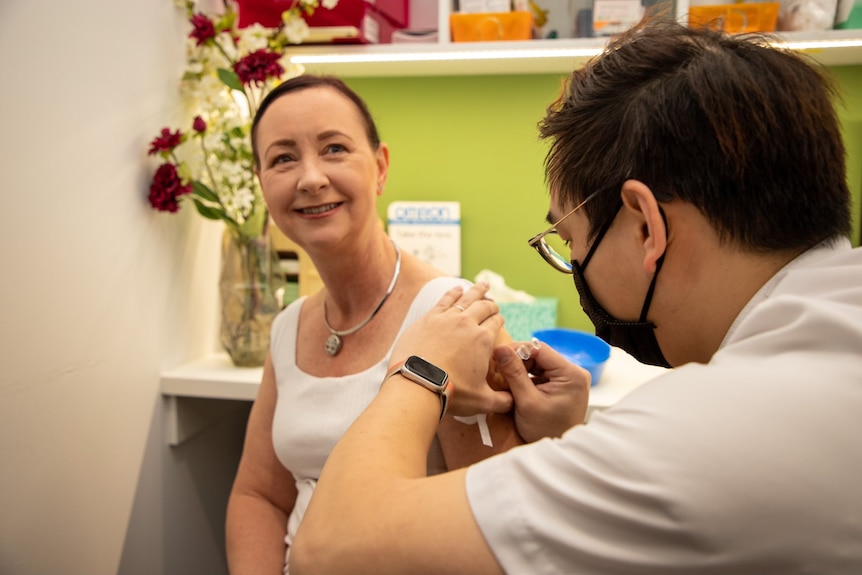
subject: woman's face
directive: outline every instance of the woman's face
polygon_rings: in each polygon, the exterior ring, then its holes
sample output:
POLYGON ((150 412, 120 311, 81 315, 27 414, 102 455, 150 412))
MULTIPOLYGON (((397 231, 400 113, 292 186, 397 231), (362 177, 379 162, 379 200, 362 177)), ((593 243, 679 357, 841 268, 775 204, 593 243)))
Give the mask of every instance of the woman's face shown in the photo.
POLYGON ((344 241, 354 242, 356 234, 379 226, 376 211, 376 198, 382 189, 388 166, 388 150, 383 143, 376 151, 371 146, 361 114, 352 101, 334 89, 326 87, 314 87, 286 94, 272 103, 259 122, 257 129, 257 141, 260 157, 259 177, 264 198, 275 223, 284 234, 306 249, 312 246, 330 247, 344 241))

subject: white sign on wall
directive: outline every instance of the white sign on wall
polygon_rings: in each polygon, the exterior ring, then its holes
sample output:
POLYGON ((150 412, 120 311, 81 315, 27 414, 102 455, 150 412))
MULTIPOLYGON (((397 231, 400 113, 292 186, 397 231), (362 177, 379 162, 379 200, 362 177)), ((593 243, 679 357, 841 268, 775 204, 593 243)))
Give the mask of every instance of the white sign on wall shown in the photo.
POLYGON ((398 201, 390 204, 387 211, 389 235, 401 249, 417 257, 449 275, 461 276, 460 202, 444 202, 398 201))

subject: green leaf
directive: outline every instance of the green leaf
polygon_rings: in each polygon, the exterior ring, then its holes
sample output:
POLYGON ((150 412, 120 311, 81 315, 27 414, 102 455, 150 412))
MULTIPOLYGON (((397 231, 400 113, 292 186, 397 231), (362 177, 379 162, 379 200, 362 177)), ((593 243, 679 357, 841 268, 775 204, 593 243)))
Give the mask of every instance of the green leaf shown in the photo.
POLYGON ((207 186, 201 182, 197 180, 192 182, 193 186, 193 190, 194 194, 205 200, 216 203, 219 203, 219 199, 217 195, 207 186))
POLYGON ((213 220, 220 220, 224 219, 224 213, 220 210, 210 207, 206 205, 196 198, 192 197, 192 199, 199 214, 206 218, 213 220))
POLYGON ((238 229, 243 236, 250 237, 255 237, 261 235, 268 215, 266 209, 262 207, 258 207, 238 229))
POLYGON ((221 81, 232 90, 236 90, 243 91, 243 87, 238 76, 234 71, 222 68, 218 68, 218 75, 221 81))

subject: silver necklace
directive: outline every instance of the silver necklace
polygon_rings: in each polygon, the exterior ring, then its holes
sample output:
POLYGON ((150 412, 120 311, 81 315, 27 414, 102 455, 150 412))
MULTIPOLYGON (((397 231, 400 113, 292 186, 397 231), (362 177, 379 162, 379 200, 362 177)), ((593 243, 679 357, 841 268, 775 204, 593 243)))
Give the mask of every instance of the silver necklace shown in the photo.
POLYGON ((326 299, 324 296, 323 307, 323 320, 326 327, 330 332, 331 335, 327 338, 324 348, 330 356, 334 356, 339 353, 343 344, 342 337, 355 333, 369 323, 382 307, 392 292, 400 273, 401 257, 400 251, 393 241, 393 246, 396 252, 396 261, 393 275, 387 290, 381 301, 367 318, 359 324, 352 328, 344 330, 335 330, 329 323, 326 317, 326 299))

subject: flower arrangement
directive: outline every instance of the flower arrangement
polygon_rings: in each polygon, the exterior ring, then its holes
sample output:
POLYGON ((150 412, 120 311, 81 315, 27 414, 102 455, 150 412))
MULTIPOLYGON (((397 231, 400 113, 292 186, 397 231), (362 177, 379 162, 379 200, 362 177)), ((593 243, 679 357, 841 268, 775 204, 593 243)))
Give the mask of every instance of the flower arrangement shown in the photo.
POLYGON ((268 215, 253 169, 254 163, 249 136, 252 119, 261 100, 279 82, 302 73, 302 69, 290 63, 284 51, 288 45, 301 43, 308 35, 309 28, 302 16, 312 14, 321 4, 324 9, 333 9, 339 0, 290 0, 279 27, 269 28, 256 24, 239 28, 236 7, 228 3, 215 15, 196 11, 195 0, 181 0, 179 7, 184 8, 191 26, 187 44, 187 67, 180 84, 181 92, 195 114, 190 130, 165 128, 150 142, 149 155, 158 155, 162 161, 156 170, 150 186, 148 199, 154 210, 177 212, 183 195, 190 197, 198 213, 207 219, 224 221, 232 233, 247 239, 259 236, 264 230, 268 215))

